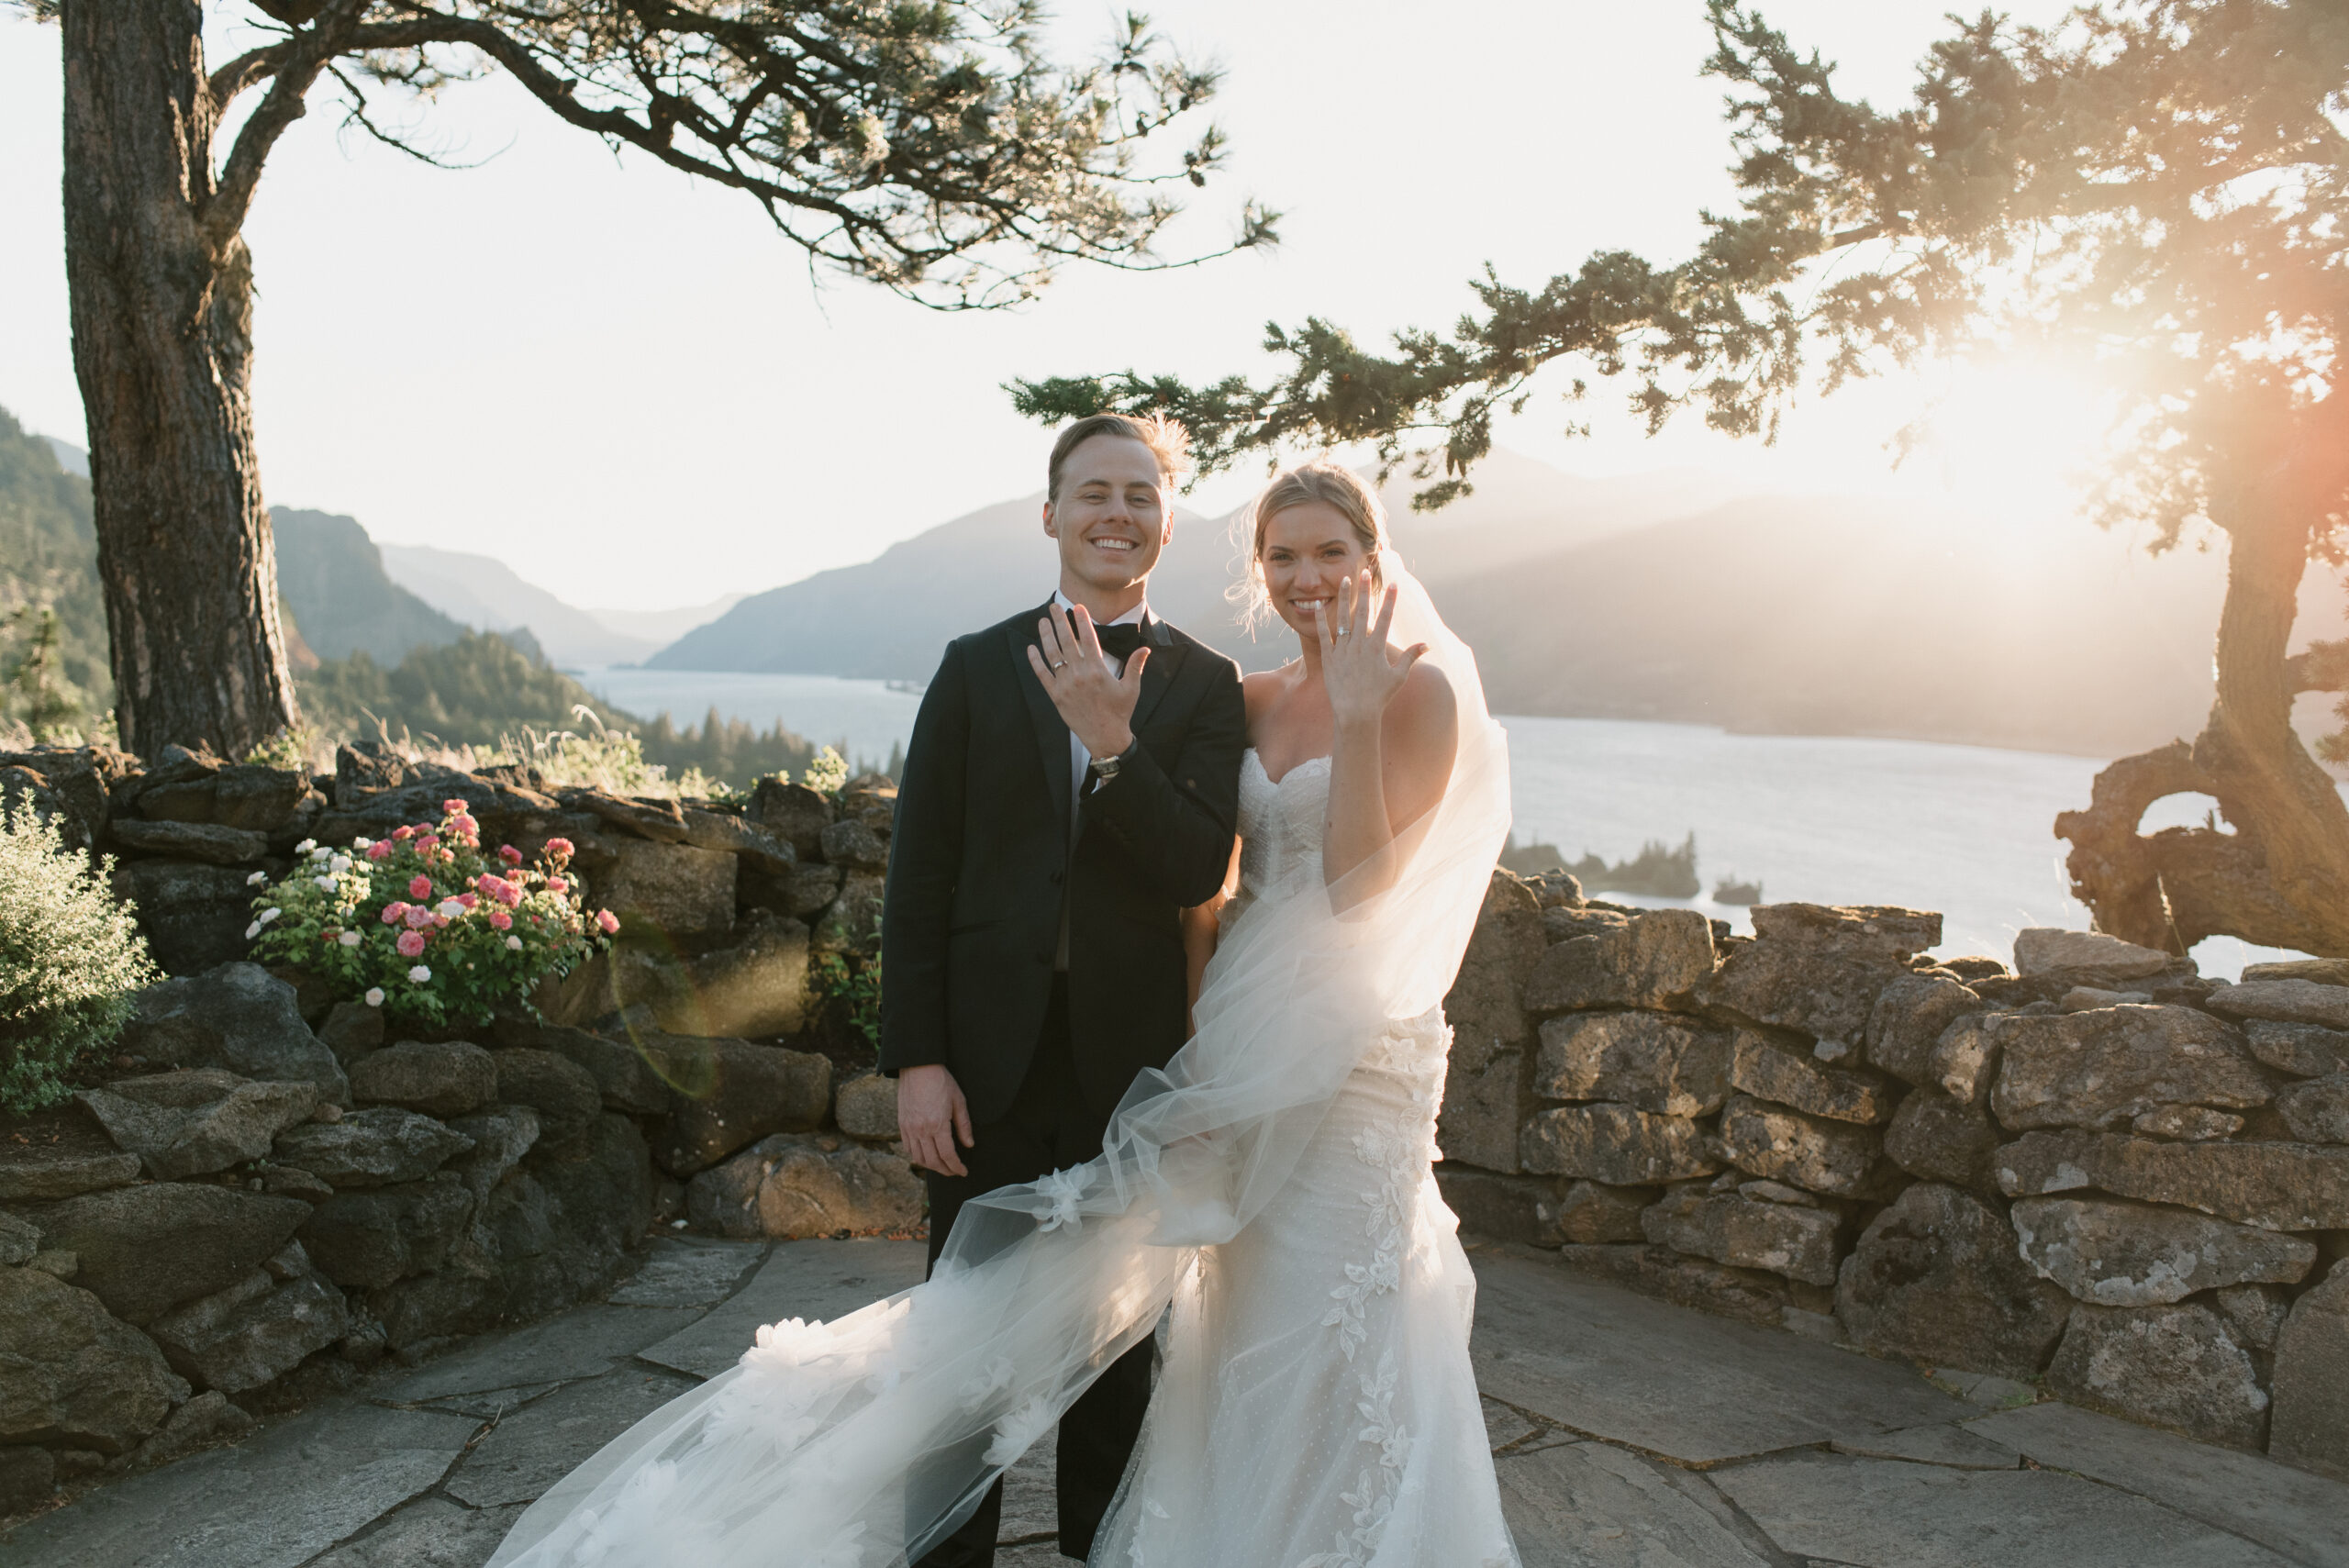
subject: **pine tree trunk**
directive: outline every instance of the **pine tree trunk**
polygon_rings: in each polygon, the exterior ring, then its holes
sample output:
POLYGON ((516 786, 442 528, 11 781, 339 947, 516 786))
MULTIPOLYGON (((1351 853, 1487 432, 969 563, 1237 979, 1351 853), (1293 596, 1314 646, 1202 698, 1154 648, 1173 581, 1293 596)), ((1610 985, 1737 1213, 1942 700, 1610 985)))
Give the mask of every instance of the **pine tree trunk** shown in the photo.
POLYGON ((69 0, 64 6, 64 217, 74 358, 88 425, 95 514, 123 745, 151 759, 169 742, 237 756, 295 719, 295 698, 277 611, 273 537, 262 496, 250 402, 251 282, 249 252, 240 238, 209 243, 198 219, 214 188, 210 149, 217 117, 205 74, 198 0, 69 0))
POLYGON ((2254 943, 2330 956, 2349 956, 2349 813, 2334 782, 2310 754, 2292 726, 2293 690, 2287 653, 2318 504, 2307 486, 2291 483, 2296 463, 2279 462, 2269 484, 2239 486, 2211 509, 2229 535, 2229 580, 2216 641, 2217 698, 2200 738, 2114 762, 2097 777, 2090 808, 2059 816, 2055 833, 2074 844, 2067 861, 2076 895, 2092 909, 2099 929, 2130 940, 2182 953, 2209 935, 2229 934, 2254 943), (2177 828, 2141 836, 2137 825, 2154 801, 2183 792, 2215 796, 2226 827, 2177 828))

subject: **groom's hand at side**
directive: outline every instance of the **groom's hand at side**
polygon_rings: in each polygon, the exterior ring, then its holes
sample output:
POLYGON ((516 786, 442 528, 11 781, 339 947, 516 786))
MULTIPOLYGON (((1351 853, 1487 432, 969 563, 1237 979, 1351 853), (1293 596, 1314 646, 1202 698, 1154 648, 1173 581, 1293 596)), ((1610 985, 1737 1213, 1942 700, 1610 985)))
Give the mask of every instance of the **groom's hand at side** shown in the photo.
POLYGON ((904 1067, 898 1074, 898 1130, 907 1146, 907 1157, 915 1164, 944 1175, 963 1176, 969 1174, 955 1150, 957 1139, 963 1148, 975 1147, 964 1095, 950 1072, 942 1063, 904 1067))

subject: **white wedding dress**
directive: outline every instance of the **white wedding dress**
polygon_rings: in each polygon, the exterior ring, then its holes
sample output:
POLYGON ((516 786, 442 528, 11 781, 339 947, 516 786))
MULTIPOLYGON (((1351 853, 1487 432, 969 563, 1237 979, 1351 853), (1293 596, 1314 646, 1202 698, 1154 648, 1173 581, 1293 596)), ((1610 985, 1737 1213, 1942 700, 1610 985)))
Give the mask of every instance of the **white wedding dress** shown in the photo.
MULTIPOLYGON (((1201 1250, 1162 1331, 1163 1364, 1134 1465, 1094 1548, 1097 1568, 1515 1568, 1467 1349, 1475 1284, 1431 1170, 1451 1030, 1434 1009, 1384 1031, 1356 1062, 1281 1189, 1232 1241, 1201 1250)), ((1228 929, 1324 879, 1320 848, 1330 785, 1329 758, 1305 761, 1274 782, 1252 748, 1241 771, 1241 894, 1225 910, 1228 929)))
POLYGON ((1430 1172, 1448 1033, 1441 1014, 1508 828, 1507 739, 1486 712, 1473 655, 1443 628, 1421 587, 1388 555, 1381 565, 1404 595, 1394 640, 1429 642, 1460 714, 1454 764, 1442 799, 1367 864, 1325 886, 1319 850, 1329 767, 1317 760, 1274 783, 1252 752, 1242 762, 1242 883, 1193 1015, 1197 1032, 1163 1071, 1141 1073, 1119 1106, 1098 1159, 966 1203, 929 1282, 831 1322, 770 1324, 733 1368, 644 1418, 553 1486, 518 1520, 487 1568, 904 1568, 948 1533, 1111 1361, 1163 1326, 1164 1363, 1135 1462, 1093 1551, 1097 1568, 1515 1568, 1466 1349, 1475 1284, 1430 1172))

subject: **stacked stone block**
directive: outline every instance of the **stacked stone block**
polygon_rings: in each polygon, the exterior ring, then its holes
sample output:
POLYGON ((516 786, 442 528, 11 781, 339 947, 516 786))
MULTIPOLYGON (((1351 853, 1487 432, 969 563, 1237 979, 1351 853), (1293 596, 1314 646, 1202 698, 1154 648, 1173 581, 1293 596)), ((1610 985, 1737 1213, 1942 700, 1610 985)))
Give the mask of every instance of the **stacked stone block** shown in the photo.
POLYGON ((1563 1262, 1664 1297, 1950 1370, 2032 1381, 2064 1399, 2349 1475, 2349 962, 2256 966, 2235 986, 2205 981, 2182 961, 2089 932, 2024 931, 2012 967, 1987 957, 1934 962, 1941 917, 1909 909, 1780 905, 1755 908, 1753 939, 1724 938, 1698 914, 1586 902, 1563 874, 1525 882, 1500 872, 1451 1006, 1478 1030, 1473 1094, 1449 1093, 1439 1132, 1443 1188, 1469 1227, 1557 1251, 1563 1262))

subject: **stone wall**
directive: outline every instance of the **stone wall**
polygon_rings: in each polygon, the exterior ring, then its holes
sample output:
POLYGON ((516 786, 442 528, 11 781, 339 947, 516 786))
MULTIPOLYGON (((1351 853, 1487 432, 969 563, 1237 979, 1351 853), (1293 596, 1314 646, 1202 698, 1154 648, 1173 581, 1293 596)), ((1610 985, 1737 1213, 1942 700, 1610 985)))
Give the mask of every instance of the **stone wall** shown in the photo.
POLYGON ((836 798, 772 782, 744 802, 685 802, 545 789, 524 771, 461 774, 365 747, 343 749, 334 775, 316 777, 177 753, 150 770, 118 752, 45 751, 0 757, 0 788, 60 819, 71 842, 120 857, 117 875, 170 979, 140 995, 138 1016, 71 1105, 28 1118, 0 1118, 0 1514, 41 1503, 58 1484, 172 1458, 352 1381, 386 1354, 415 1362, 453 1337, 539 1317, 609 1289, 655 1224, 736 1236, 910 1231, 923 1223, 920 1184, 895 1147, 895 1086, 870 1073, 870 1051, 809 985, 811 958, 873 947, 894 789, 885 778, 856 780, 836 798), (405 1036, 362 1003, 335 1001, 310 977, 244 961, 253 873, 284 873, 299 840, 341 842, 438 817, 442 799, 468 800, 487 840, 535 852, 550 836, 571 838, 592 895, 624 919, 615 949, 492 1023, 405 1036))
POLYGON ((1654 1296, 1966 1375, 2013 1379, 2076 1403, 2349 1477, 2349 962, 2255 967, 2236 985, 2210 981, 2165 955, 2095 934, 2033 929, 2019 937, 2013 960, 1919 957, 1941 940, 1941 917, 1905 909, 1779 905, 1753 910, 1754 939, 1735 938, 1690 910, 1643 911, 1586 900, 1563 873, 1528 882, 1499 871, 1447 1008, 1456 1030, 1440 1136, 1443 1191, 1468 1227, 1558 1251, 1563 1261, 1654 1296))

